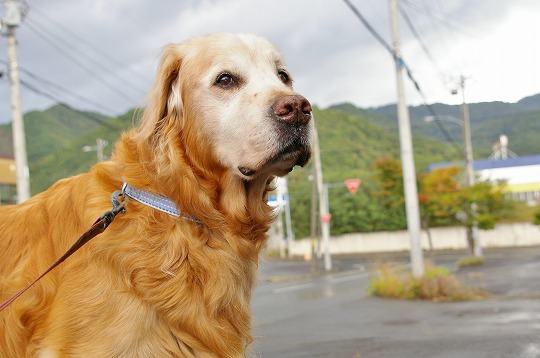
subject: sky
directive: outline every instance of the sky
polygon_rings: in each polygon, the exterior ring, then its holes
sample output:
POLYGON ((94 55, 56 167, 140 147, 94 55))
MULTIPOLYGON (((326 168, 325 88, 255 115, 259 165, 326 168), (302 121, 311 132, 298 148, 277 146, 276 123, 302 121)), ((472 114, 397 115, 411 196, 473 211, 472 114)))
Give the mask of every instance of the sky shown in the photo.
MULTIPOLYGON (((361 108, 375 107, 397 102, 395 69, 392 56, 366 29, 343 0, 108 0, 26 0, 26 17, 16 30, 23 111, 43 110, 60 101, 78 109, 94 111, 113 116, 125 113, 128 109, 145 105, 145 96, 155 74, 161 48, 171 42, 181 42, 191 37, 216 32, 254 33, 268 38, 282 53, 295 81, 295 89, 320 108, 349 101, 361 108)), ((461 94, 451 95, 461 76, 465 76, 465 99, 471 103, 496 101, 515 102, 524 97, 540 93, 540 0, 398 0, 402 14, 399 18, 402 56, 428 103, 459 104, 462 99, 461 94)), ((350 0, 386 43, 391 43, 388 0, 350 0)), ((7 58, 6 37, 0 38, 0 72, 5 73, 0 79, 0 124, 11 119, 9 85, 6 62, 7 58)), ((422 104, 422 97, 406 79, 406 100, 411 105, 422 104)))

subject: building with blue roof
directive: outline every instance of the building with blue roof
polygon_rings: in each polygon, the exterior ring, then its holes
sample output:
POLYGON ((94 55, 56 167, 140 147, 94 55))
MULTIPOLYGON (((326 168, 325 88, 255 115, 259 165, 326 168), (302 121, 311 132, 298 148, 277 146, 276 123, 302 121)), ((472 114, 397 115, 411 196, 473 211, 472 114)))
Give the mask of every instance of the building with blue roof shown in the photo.
MULTIPOLYGON (((512 196, 515 200, 532 202, 531 203, 540 201, 540 155, 535 155, 504 159, 484 160, 474 160, 473 165, 476 176, 481 180, 497 181, 502 180, 506 181, 507 185, 504 190, 512 196)), ((462 165, 462 163, 454 163, 447 162, 443 163, 434 163, 429 166, 427 170, 430 171, 435 169, 458 165, 462 165)))

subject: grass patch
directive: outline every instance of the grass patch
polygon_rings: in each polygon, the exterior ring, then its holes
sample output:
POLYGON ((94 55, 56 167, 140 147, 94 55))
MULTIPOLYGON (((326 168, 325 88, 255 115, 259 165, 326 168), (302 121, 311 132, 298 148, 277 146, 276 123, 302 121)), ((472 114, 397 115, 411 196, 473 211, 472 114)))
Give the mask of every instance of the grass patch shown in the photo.
POLYGON ((485 261, 484 257, 468 256, 460 259, 457 264, 459 268, 483 265, 485 261))
POLYGON ((266 257, 271 258, 280 258, 280 250, 276 249, 274 250, 266 250, 265 253, 266 257))
POLYGON ((384 264, 381 265, 373 276, 368 290, 371 295, 382 297, 415 300, 446 301, 459 301, 478 300, 487 296, 487 292, 465 285, 458 280, 446 267, 438 266, 427 264, 424 276, 420 278, 414 277, 407 271, 384 264))

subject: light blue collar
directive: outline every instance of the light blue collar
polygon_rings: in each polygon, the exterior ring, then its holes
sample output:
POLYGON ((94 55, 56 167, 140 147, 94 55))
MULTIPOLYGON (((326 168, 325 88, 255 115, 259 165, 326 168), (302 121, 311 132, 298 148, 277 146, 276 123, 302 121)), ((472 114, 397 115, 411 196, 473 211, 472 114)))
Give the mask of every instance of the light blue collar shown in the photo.
POLYGON ((182 214, 173 201, 169 198, 165 196, 156 194, 137 188, 133 187, 126 183, 124 183, 123 186, 122 191, 124 195, 146 205, 175 217, 181 217, 198 223, 202 223, 197 219, 190 216, 182 214))

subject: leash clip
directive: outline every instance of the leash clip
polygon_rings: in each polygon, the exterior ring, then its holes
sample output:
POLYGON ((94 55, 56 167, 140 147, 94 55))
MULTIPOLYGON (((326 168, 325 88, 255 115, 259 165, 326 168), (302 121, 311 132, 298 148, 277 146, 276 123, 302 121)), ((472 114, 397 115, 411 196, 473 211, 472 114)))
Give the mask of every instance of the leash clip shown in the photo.
POLYGON ((109 225, 114 219, 118 213, 125 213, 125 199, 121 201, 120 197, 124 195, 123 190, 117 190, 112 193, 111 198, 112 210, 103 213, 98 219, 105 219, 104 225, 104 229, 108 227, 109 225))
POLYGON ((120 197, 124 197, 124 189, 120 190, 117 190, 112 193, 111 198, 111 203, 113 208, 112 211, 116 213, 120 212, 124 213, 125 211, 124 204, 125 206, 125 197, 121 202, 120 197))

